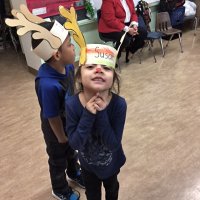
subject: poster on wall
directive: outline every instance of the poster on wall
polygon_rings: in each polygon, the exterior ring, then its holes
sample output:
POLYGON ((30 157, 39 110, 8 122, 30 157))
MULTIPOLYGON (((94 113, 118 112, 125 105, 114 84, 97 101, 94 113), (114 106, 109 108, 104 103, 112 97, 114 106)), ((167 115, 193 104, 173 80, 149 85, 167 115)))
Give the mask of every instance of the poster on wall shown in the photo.
POLYGON ((58 9, 59 6, 61 5, 65 7, 66 8, 68 8, 73 5, 74 6, 76 10, 84 9, 84 0, 78 0, 80 1, 74 0, 26 0, 27 6, 32 13, 33 14, 41 17, 44 18, 52 16, 55 16, 59 14, 58 9))

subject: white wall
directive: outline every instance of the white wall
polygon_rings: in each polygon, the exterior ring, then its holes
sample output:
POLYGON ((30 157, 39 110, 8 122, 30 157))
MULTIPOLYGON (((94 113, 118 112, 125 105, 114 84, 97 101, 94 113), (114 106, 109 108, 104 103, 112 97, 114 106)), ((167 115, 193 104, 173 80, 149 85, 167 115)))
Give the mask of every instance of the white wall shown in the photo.
MULTIPOLYGON (((25 34, 24 36, 20 37, 19 37, 22 50, 22 51, 25 55, 26 61, 28 66, 37 70, 38 70, 38 69, 41 64, 41 59, 37 56, 31 51, 31 34, 29 33, 25 34)), ((26 0, 10 0, 10 4, 12 9, 14 8, 15 9, 19 9, 20 4, 26 4, 26 0)))
POLYGON ((10 0, 11 9, 12 8, 18 9, 20 4, 26 4, 26 0, 10 0))

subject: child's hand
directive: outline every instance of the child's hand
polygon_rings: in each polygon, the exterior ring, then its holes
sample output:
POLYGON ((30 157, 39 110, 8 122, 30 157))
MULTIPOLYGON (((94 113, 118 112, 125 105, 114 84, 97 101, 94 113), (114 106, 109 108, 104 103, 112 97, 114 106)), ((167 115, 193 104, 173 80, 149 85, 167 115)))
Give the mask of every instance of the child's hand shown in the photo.
POLYGON ((86 106, 85 106, 88 111, 94 114, 96 114, 97 111, 96 107, 96 103, 95 99, 97 98, 97 95, 96 95, 90 99, 86 104, 86 106))
POLYGON ((105 99, 101 96, 100 96, 98 92, 96 96, 98 97, 95 99, 96 104, 94 104, 97 111, 101 111, 105 109, 107 107, 107 103, 105 99))

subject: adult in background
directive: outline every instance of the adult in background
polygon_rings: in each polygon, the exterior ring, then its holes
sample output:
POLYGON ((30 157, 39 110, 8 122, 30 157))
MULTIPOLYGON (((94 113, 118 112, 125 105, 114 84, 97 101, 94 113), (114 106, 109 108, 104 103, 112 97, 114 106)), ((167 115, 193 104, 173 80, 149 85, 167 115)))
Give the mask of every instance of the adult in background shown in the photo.
MULTIPOLYGON (((127 32, 127 33, 121 46, 120 51, 118 55, 118 59, 121 55, 121 50, 126 47, 126 51, 131 51, 131 53, 135 53, 138 49, 143 47, 144 43, 144 39, 146 38, 147 32, 142 28, 138 26, 138 18, 136 13, 134 4, 133 0, 103 0, 101 8, 101 16, 99 20, 98 26, 98 30, 101 35, 106 38, 116 41, 116 45, 115 48, 117 49, 120 44, 120 40, 125 31, 127 32)), ((128 59, 125 61, 128 62, 128 59)))

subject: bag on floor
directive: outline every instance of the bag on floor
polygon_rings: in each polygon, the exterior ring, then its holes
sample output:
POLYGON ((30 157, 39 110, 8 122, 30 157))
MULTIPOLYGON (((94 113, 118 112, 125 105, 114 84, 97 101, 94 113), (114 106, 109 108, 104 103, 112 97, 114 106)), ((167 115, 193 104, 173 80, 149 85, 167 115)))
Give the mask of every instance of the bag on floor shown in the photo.
POLYGON ((180 27, 179 29, 183 28, 182 27, 185 13, 185 8, 186 7, 182 6, 180 7, 179 7, 175 9, 170 12, 169 12, 171 23, 173 28, 177 28, 180 27))
POLYGON ((183 6, 185 2, 185 0, 160 0, 160 2, 159 6, 160 12, 171 12, 179 7, 183 6))

